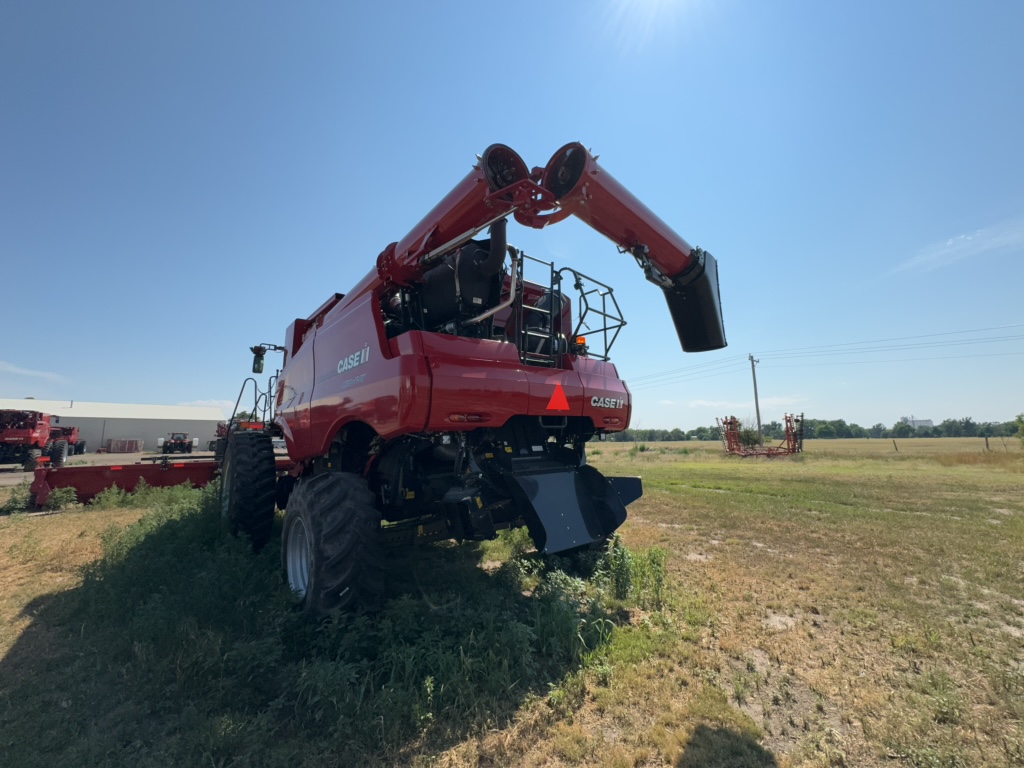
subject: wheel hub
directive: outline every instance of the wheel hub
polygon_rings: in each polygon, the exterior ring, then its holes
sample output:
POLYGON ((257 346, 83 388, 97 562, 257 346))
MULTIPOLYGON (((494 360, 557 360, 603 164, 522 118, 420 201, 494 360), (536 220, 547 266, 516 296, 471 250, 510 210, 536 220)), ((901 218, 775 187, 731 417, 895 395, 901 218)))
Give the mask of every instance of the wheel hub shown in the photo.
POLYGON ((289 529, 286 544, 287 577, 290 588, 300 599, 304 599, 308 590, 313 556, 310 536, 304 522, 301 518, 296 518, 289 529))

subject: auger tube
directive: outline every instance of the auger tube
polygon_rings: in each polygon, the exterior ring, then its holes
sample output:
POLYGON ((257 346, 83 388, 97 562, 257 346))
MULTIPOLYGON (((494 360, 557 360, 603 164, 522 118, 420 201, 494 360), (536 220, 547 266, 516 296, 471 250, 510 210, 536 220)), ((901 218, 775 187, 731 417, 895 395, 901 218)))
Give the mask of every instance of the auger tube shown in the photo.
POLYGON ((559 205, 614 242, 622 251, 631 253, 643 269, 647 278, 663 289, 683 351, 692 352, 718 349, 726 346, 719 296, 717 264, 712 254, 692 247, 597 163, 597 159, 579 142, 572 142, 558 149, 543 171, 541 185, 557 198, 559 205))

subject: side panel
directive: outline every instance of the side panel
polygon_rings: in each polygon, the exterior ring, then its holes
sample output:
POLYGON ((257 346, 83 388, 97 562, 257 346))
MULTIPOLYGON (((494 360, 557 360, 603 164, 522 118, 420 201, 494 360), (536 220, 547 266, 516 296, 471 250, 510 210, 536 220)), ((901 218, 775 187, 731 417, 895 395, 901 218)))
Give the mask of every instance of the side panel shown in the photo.
POLYGON ((340 428, 350 421, 364 422, 385 438, 424 430, 430 403, 430 377, 424 358, 415 352, 393 356, 372 293, 365 293, 353 302, 343 304, 329 312, 311 345, 307 342, 300 351, 311 347, 315 358, 315 378, 310 409, 310 439, 307 453, 293 457, 297 459, 323 454, 340 428))
POLYGON ((316 327, 312 327, 305 333, 305 341, 288 359, 278 381, 275 409, 275 421, 281 426, 290 456, 297 459, 304 458, 310 454, 310 404, 314 382, 314 362, 313 341, 316 331, 316 327))
POLYGON ((531 400, 529 375, 521 362, 514 344, 502 341, 464 338, 425 333, 421 335, 423 352, 428 357, 433 386, 428 427, 429 431, 449 431, 471 429, 479 427, 500 427, 513 416, 530 412, 531 400), (467 416, 475 420, 467 422, 458 421, 458 416, 467 416))
POLYGON ((631 416, 631 394, 623 381, 619 378, 615 366, 611 363, 578 356, 574 361, 574 366, 578 372, 586 392, 583 411, 583 415, 590 417, 597 428, 609 431, 621 431, 628 427, 631 416))

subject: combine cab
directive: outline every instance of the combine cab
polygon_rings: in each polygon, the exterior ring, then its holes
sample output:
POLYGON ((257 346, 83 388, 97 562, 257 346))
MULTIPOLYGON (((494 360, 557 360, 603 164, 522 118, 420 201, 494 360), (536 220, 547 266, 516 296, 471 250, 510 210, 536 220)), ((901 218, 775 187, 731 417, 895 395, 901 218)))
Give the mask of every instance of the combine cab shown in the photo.
POLYGON ((586 462, 586 443, 629 427, 632 397, 608 355, 624 322, 609 286, 581 272, 534 259, 507 243, 507 219, 538 230, 573 214, 612 240, 663 293, 684 352, 725 347, 715 258, 683 240, 614 180, 580 143, 563 146, 545 167, 531 170, 510 147, 491 145, 471 172, 407 236, 383 249, 372 270, 347 294, 334 293, 313 313, 290 324, 283 345, 254 346, 254 372, 262 372, 267 351, 283 351, 284 364, 274 387, 274 426, 283 436, 293 465, 287 476, 277 477, 271 430, 230 432, 222 475, 222 512, 232 531, 247 534, 258 548, 268 541, 276 506, 286 510, 281 558, 289 583, 306 611, 315 615, 375 602, 386 578, 383 551, 435 539, 491 539, 499 529, 526 525, 539 551, 557 553, 601 545, 626 520, 626 506, 642 494, 640 478, 607 478, 586 462))

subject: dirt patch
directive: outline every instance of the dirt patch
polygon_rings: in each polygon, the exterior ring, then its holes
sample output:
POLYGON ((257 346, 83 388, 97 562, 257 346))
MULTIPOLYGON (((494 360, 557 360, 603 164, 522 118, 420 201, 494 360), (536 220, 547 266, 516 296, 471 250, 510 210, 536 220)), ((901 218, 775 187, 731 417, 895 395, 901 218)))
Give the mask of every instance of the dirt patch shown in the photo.
POLYGON ((798 619, 793 617, 782 614, 769 610, 766 618, 762 620, 762 625, 767 629, 777 632, 782 632, 790 630, 796 626, 798 619))

